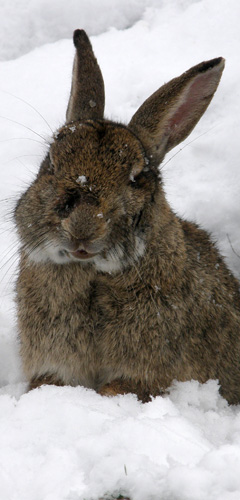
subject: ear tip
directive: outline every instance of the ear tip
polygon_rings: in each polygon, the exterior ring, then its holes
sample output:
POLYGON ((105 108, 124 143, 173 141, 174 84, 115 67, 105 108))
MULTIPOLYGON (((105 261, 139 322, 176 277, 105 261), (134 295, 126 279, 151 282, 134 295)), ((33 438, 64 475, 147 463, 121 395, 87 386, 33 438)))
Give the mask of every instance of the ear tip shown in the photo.
POLYGON ((86 44, 90 45, 90 41, 86 32, 82 29, 76 29, 73 33, 73 42, 76 48, 80 47, 79 46, 79 45, 86 44))
POLYGON ((208 61, 203 61, 205 62, 201 63, 199 70, 200 72, 204 72, 211 69, 216 68, 219 70, 223 71, 225 64, 225 59, 222 57, 217 57, 219 58, 215 58, 208 61))

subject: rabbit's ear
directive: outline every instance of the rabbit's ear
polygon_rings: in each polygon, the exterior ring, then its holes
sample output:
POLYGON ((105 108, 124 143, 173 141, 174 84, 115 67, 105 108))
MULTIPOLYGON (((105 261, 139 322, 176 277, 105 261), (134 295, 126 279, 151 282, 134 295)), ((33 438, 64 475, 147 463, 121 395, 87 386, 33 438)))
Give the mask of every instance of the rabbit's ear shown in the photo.
POLYGON ((224 58, 216 58, 193 67, 179 77, 175 78, 163 86, 146 100, 134 115, 129 124, 129 128, 139 137, 142 142, 147 154, 152 160, 153 164, 158 165, 162 160, 165 154, 187 137, 202 116, 210 102, 217 88, 224 66, 224 58))
POLYGON ((94 55, 90 41, 84 30, 76 30, 73 35, 73 39, 76 50, 73 67, 72 83, 71 92, 66 115, 66 123, 79 120, 88 119, 103 119, 105 99, 104 88, 104 83, 101 71, 94 55))

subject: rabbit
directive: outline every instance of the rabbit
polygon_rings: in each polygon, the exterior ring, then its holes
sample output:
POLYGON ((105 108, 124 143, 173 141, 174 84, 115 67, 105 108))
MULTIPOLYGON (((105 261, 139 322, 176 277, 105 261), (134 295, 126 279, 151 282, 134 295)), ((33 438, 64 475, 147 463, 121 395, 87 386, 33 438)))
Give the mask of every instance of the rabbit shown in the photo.
POLYGON ((84 30, 75 30, 73 39, 76 50, 73 68, 71 91, 64 124, 54 135, 48 152, 34 181, 16 203, 14 218, 21 245, 19 271, 16 286, 16 298, 19 336, 22 362, 30 390, 45 384, 83 386, 108 396, 133 392, 143 403, 167 392, 173 381, 188 381, 193 379, 203 383, 210 379, 218 380, 221 394, 231 405, 240 403, 240 303, 239 282, 229 271, 206 231, 176 215, 166 200, 159 167, 166 153, 188 136, 207 108, 217 88, 224 66, 224 59, 220 57, 199 64, 164 85, 147 99, 136 112, 127 126, 104 118, 104 81, 89 39, 84 30))

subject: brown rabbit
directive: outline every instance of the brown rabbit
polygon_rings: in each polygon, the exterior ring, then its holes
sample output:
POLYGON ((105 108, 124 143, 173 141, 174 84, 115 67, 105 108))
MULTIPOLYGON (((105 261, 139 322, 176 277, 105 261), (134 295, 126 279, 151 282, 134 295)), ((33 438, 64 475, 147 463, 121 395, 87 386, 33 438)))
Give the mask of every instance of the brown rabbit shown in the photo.
POLYGON ((165 198, 158 167, 167 152, 187 137, 208 106, 218 85, 224 66, 224 59, 218 58, 199 64, 163 86, 144 102, 127 126, 103 119, 104 105, 104 83, 88 37, 83 30, 74 32, 75 56, 71 94, 67 111, 66 123, 55 135, 49 151, 40 168, 37 178, 19 200, 14 214, 21 243, 21 258, 17 289, 18 320, 23 364, 31 389, 45 383, 78 385, 93 388, 102 394, 135 393, 144 401, 165 391, 173 381, 219 379, 222 395, 232 404, 240 403, 240 304, 239 283, 230 273, 206 232, 189 222, 182 220, 173 213, 165 198))

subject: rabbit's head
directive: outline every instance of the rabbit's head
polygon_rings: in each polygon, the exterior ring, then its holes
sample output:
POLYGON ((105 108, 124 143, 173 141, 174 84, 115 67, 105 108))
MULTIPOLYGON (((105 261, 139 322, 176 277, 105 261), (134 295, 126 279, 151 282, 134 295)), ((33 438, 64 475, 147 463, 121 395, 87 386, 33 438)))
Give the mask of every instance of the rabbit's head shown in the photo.
POLYGON ((87 120, 75 122, 60 129, 56 135, 48 156, 42 166, 37 180, 31 189, 31 201, 29 198, 29 211, 25 216, 25 241, 29 238, 30 257, 37 262, 50 260, 56 263, 80 262, 94 262, 98 269, 111 272, 123 267, 144 253, 144 235, 142 226, 139 222, 143 211, 151 201, 157 186, 157 172, 148 168, 144 151, 140 141, 126 128, 103 120, 87 120), (27 222, 31 220, 29 228, 27 222), (34 203, 34 209, 30 210, 34 203))
POLYGON ((77 263, 92 264, 100 271, 113 272, 121 270, 133 263, 144 254, 151 232, 151 218, 157 195, 163 196, 157 167, 167 152, 187 136, 205 111, 217 87, 224 65, 224 60, 220 58, 198 65, 162 87, 145 101, 133 117, 128 127, 103 119, 104 105, 104 85, 100 69, 94 56, 90 42, 84 30, 77 30, 74 34, 74 43, 77 49, 74 63, 72 86, 65 125, 55 134, 48 154, 42 164, 37 178, 19 201, 15 213, 16 222, 24 250, 34 262, 51 262, 57 264, 77 263))

